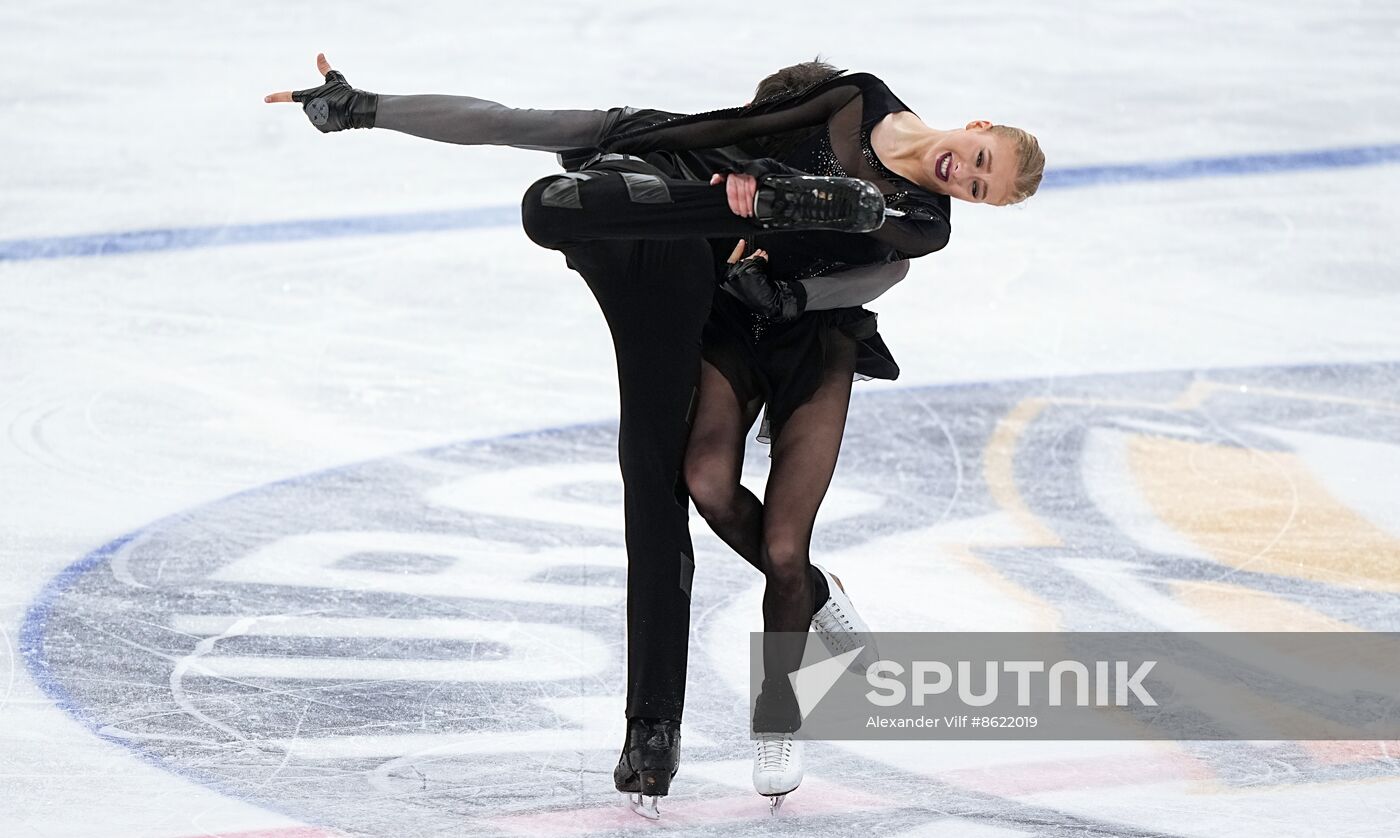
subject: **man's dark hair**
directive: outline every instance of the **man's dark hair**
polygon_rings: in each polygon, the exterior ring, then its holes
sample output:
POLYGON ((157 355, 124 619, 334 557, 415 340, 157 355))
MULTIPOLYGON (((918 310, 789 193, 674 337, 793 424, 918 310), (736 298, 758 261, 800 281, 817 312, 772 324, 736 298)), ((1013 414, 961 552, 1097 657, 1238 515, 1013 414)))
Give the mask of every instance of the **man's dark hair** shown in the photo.
POLYGON ((786 67, 772 74, 761 81, 755 90, 754 101, 756 102, 776 97, 791 95, 819 83, 841 75, 844 71, 824 61, 818 55, 816 59, 786 67))
MULTIPOLYGON (((813 60, 783 68, 763 79, 756 88, 753 100, 754 104, 770 100, 786 98, 806 90, 817 84, 839 76, 845 72, 824 61, 819 56, 813 60)), ((758 139, 757 143, 764 157, 783 158, 799 143, 816 130, 822 129, 803 129, 758 139)))

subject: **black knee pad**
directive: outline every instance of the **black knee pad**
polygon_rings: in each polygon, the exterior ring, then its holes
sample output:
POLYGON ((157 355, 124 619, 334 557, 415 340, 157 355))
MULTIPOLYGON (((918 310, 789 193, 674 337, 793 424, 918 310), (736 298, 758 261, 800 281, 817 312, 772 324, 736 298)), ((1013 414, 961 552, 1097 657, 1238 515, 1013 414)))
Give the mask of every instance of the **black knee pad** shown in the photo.
POLYGON ((557 223, 552 223, 551 213, 547 210, 542 202, 543 193, 556 180, 555 176, 539 179, 527 189, 522 199, 521 212, 522 225, 528 237, 538 245, 548 248, 554 247, 557 243, 557 228, 557 223))
POLYGON ((543 247, 555 249, 567 239, 567 231, 571 222, 581 220, 572 215, 583 207, 580 191, 581 183, 597 176, 589 173, 570 172, 541 178, 528 188, 522 202, 522 222, 527 236, 543 247))

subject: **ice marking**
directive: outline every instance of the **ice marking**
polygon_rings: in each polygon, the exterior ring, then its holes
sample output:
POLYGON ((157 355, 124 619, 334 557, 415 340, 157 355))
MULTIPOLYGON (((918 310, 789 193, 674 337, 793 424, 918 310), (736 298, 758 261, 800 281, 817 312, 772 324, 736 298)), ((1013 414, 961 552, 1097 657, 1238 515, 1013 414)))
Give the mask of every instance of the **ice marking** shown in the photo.
POLYGON ((0 639, 4 644, 4 658, 6 669, 6 679, 7 683, 4 696, 0 698, 0 712, 9 703, 14 691, 16 671, 15 662, 15 654, 16 650, 8 631, 0 623, 0 639))
POLYGON ((620 495, 622 485, 617 463, 594 463, 524 466, 506 471, 477 475, 428 490, 424 497, 429 503, 467 512, 514 518, 520 517, 560 524, 623 531, 624 523, 621 504, 590 503, 578 500, 549 497, 547 491, 575 483, 598 483, 615 485, 620 495))
POLYGON ((527 581, 534 575, 560 565, 585 565, 624 566, 625 560, 620 550, 597 548, 577 548, 529 551, 517 545, 461 536, 430 533, 368 532, 341 531, 315 533, 285 537, 221 568, 210 577, 215 581, 388 592, 440 597, 488 597, 498 600, 608 607, 619 603, 623 594, 617 589, 527 581), (340 567, 336 564, 357 555, 377 553, 408 553, 451 558, 449 566, 435 573, 409 574, 340 567))
MULTIPOLYGON (((584 513, 615 500, 606 482, 566 467, 504 504, 441 504, 427 492, 484 474, 510 475, 554 461, 602 465, 613 452, 607 423, 455 444, 269 484, 162 520, 90 553, 55 577, 27 612, 20 643, 30 675, 56 703, 111 743, 223 794, 339 828, 413 818, 426 829, 612 829, 611 757, 616 754, 620 672, 621 534, 586 515, 538 513, 535 501, 575 502, 584 513), (278 677, 201 678, 231 658, 297 661, 302 651, 329 662, 463 657, 451 645, 469 643, 462 620, 575 627, 606 649, 609 671, 565 681, 380 681, 361 667, 356 679, 319 678, 304 667, 278 677), (221 637, 186 665, 182 689, 199 711, 247 736, 241 742, 184 711, 166 683, 177 661, 204 640, 221 637), (516 599, 463 584, 488 569, 516 599), (590 589, 606 591, 607 606, 584 605, 590 589), (95 678, 94 660, 111 668, 95 678)), ((1388 625, 1388 590, 1358 590, 1340 599, 1320 580, 1237 571, 1234 588, 1212 587, 1209 609, 1178 591, 1219 575, 1215 561, 1136 550, 1123 525, 1100 514, 1083 478, 1094 432, 1236 447, 1276 458, 1282 431, 1374 442, 1379 463, 1400 439, 1397 417, 1371 407, 1392 392, 1397 367, 1374 365, 1231 370, 1232 387, 1194 386, 1202 374, 1190 371, 1007 382, 892 391, 854 400, 844 478, 866 512, 824 523, 824 548, 854 588, 877 592, 866 608, 931 627, 994 622, 1038 627, 1063 609, 1065 627, 1128 627, 1213 618, 1267 595, 1364 628, 1388 625), (1197 409, 1171 417, 1182 428, 1150 425, 1182 392, 1192 393, 1197 409), (1281 413, 1269 387, 1321 390, 1331 401, 1291 400, 1281 413), (1061 535, 1058 547, 1022 530, 1028 517, 1061 535), (896 460, 885 444, 892 424, 901 430, 896 460), (1354 399, 1356 410, 1336 410, 1341 398, 1354 399)), ((1077 743, 1071 751, 987 743, 932 751, 895 743, 876 752, 859 746, 813 750, 821 769, 876 801, 874 809, 844 804, 827 813, 838 832, 899 832, 956 811, 970 823, 1008 823, 1060 834, 1165 834, 1149 816, 1121 807, 1103 815, 1103 791, 1120 787, 1138 798, 1194 778, 1230 791, 1232 805, 1361 778, 1371 787, 1394 769, 1375 760, 1321 761, 1302 750, 1222 747, 1216 755, 1145 759, 1153 749, 1077 743)), ((687 743, 700 751, 684 770, 695 796, 678 796, 669 814, 682 832, 711 832, 723 820, 754 818, 752 789, 705 781, 702 766, 738 753, 745 727, 730 711, 743 691, 727 681, 733 653, 759 614, 749 568, 714 561, 697 582, 697 628, 709 654, 693 656, 687 743)), ((792 816, 815 812, 828 791, 807 782, 788 807, 792 816)), ((1356 469, 1329 462, 1329 477, 1347 481, 1356 469)), ((1127 478, 1119 450, 1106 486, 1127 478)), ((1180 792, 1163 790, 1164 799, 1179 810, 1180 792)))
POLYGON ((199 643, 200 652, 182 660, 181 674, 191 667, 204 674, 228 677, 349 680, 490 681, 549 681, 601 675, 610 660, 610 652, 595 634, 564 625, 456 619, 341 618, 276 616, 257 618, 177 615, 171 627, 193 634, 219 633, 199 643), (351 657, 287 656, 213 656, 213 642, 235 636, 408 638, 494 642, 506 645, 510 653, 503 659, 461 660, 368 659, 351 657))
POLYGON ((240 635, 255 623, 258 618, 246 617, 235 620, 219 634, 199 641, 191 653, 176 660, 175 665, 169 677, 169 686, 175 702, 186 714, 221 732, 237 740, 245 741, 249 738, 240 731, 224 723, 210 717, 199 709, 187 694, 183 683, 186 675, 192 669, 205 671, 198 660, 212 651, 219 640, 240 635))
POLYGON ((1151 475, 1134 475, 1128 455, 1128 448, 1132 435, 1115 429, 1097 428, 1087 432, 1081 460, 1081 476, 1086 492, 1099 510, 1125 535, 1145 550, 1157 553, 1207 559, 1209 554, 1160 520, 1138 490, 1136 479, 1151 479, 1151 475))
POLYGON ((1400 496, 1400 447, 1332 435, 1254 426, 1250 430, 1278 439, 1294 450, 1322 485, 1340 502, 1395 539, 1400 539, 1400 505, 1395 502, 1400 496))
MULTIPOLYGON (((353 236, 402 234, 509 226, 519 222, 519 208, 513 205, 452 210, 195 227, 150 229, 65 236, 0 240, 0 262, 112 255, 238 245, 282 243, 353 236)), ((1366 146, 1047 169, 1041 190, 1198 178, 1272 174, 1327 169, 1382 165, 1400 161, 1400 143, 1366 146)))

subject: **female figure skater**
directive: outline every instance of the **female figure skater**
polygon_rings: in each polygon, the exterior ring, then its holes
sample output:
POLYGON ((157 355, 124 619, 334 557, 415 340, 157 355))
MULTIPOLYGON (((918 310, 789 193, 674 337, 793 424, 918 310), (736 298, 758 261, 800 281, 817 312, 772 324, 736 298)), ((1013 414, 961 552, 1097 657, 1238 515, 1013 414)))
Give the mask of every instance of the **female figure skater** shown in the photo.
MULTIPOLYGON (((809 621, 834 654, 865 646, 856 663, 861 667, 877 658, 866 627, 833 575, 810 563, 809 552, 815 516, 832 477, 844 429, 853 376, 895 378, 899 371, 875 329, 875 315, 859 307, 904 277, 907 261, 894 261, 884 273, 867 273, 860 282, 841 281, 841 274, 796 282, 830 267, 806 241, 821 234, 758 235, 759 240, 786 258, 770 260, 763 249, 743 258, 746 242, 735 248, 727 282, 718 292, 705 330, 699 404, 686 454, 685 475, 692 500, 713 531, 767 577, 763 602, 766 678, 754 713, 756 790, 770 797, 774 811, 802 779, 801 742, 792 738, 801 721, 787 674, 799 665, 809 621), (772 463, 763 503, 740 484, 746 432, 765 408, 760 440, 772 442, 772 463)), ((956 191, 945 186, 964 174, 971 178, 962 197, 1004 203, 1022 200, 1036 191, 1044 163, 1035 139, 1018 130, 974 122, 965 159, 935 157, 932 174, 908 169, 906 178, 886 167, 900 155, 875 152, 880 126, 887 124, 917 133, 922 123, 887 90, 870 89, 860 136, 862 160, 903 188, 918 186, 936 194, 956 191), (1012 173, 1010 184, 993 182, 987 173, 1012 173), (1012 141, 1007 149, 987 140, 999 136, 1012 141), (1004 169, 987 165, 1001 151, 1004 169)), ((831 125, 766 143, 772 156, 795 168, 818 174, 844 176, 848 171, 834 153, 831 125)), ((842 71, 816 60, 783 69, 759 84, 755 100, 788 97, 839 77, 842 71)))
MULTIPOLYGON (((527 191, 522 207, 526 231, 538 244, 560 250, 593 290, 609 323, 617 353, 622 404, 619 451, 624 481, 629 561, 628 608, 628 734, 615 776, 619 790, 632 793, 637 810, 655 817, 655 798, 666 793, 677 764, 688 627, 689 580, 693 571, 680 470, 699 361, 700 336, 723 255, 708 242, 772 229, 832 233, 805 243, 826 261, 825 274, 856 265, 886 272, 889 261, 934 251, 947 243, 947 207, 919 187, 899 192, 899 184, 849 157, 858 143, 864 93, 884 89, 874 76, 853 76, 744 108, 685 117, 658 111, 520 111, 466 96, 381 96, 354 89, 320 56, 317 65, 327 82, 318 88, 268 95, 267 102, 297 102, 322 132, 379 126, 445 142, 507 145, 558 152, 570 172, 540 180, 527 191), (758 142, 828 125, 834 153, 877 182, 833 178, 805 181, 792 169, 764 156, 758 142), (887 206, 904 213, 880 227, 887 206)), ((959 132, 921 132, 907 124, 881 127, 880 152, 906 171, 945 184, 951 193, 993 203, 1009 199, 1011 166, 994 174, 981 158, 974 163, 959 132)), ((1014 160, 1016 151, 995 138, 999 150, 1014 160)), ((785 288, 806 288, 798 278, 785 288)))

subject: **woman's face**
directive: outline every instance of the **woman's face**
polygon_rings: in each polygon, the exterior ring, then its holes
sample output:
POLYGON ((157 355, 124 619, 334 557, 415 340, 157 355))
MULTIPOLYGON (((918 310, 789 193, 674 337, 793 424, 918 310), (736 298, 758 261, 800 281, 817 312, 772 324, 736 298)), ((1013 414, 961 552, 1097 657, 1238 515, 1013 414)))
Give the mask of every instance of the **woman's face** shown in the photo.
POLYGON ((965 129, 948 132, 925 155, 922 164, 934 190, 970 202, 1003 205, 1011 202, 1018 163, 1018 151, 1013 140, 987 130, 992 124, 984 120, 970 122, 965 129))

